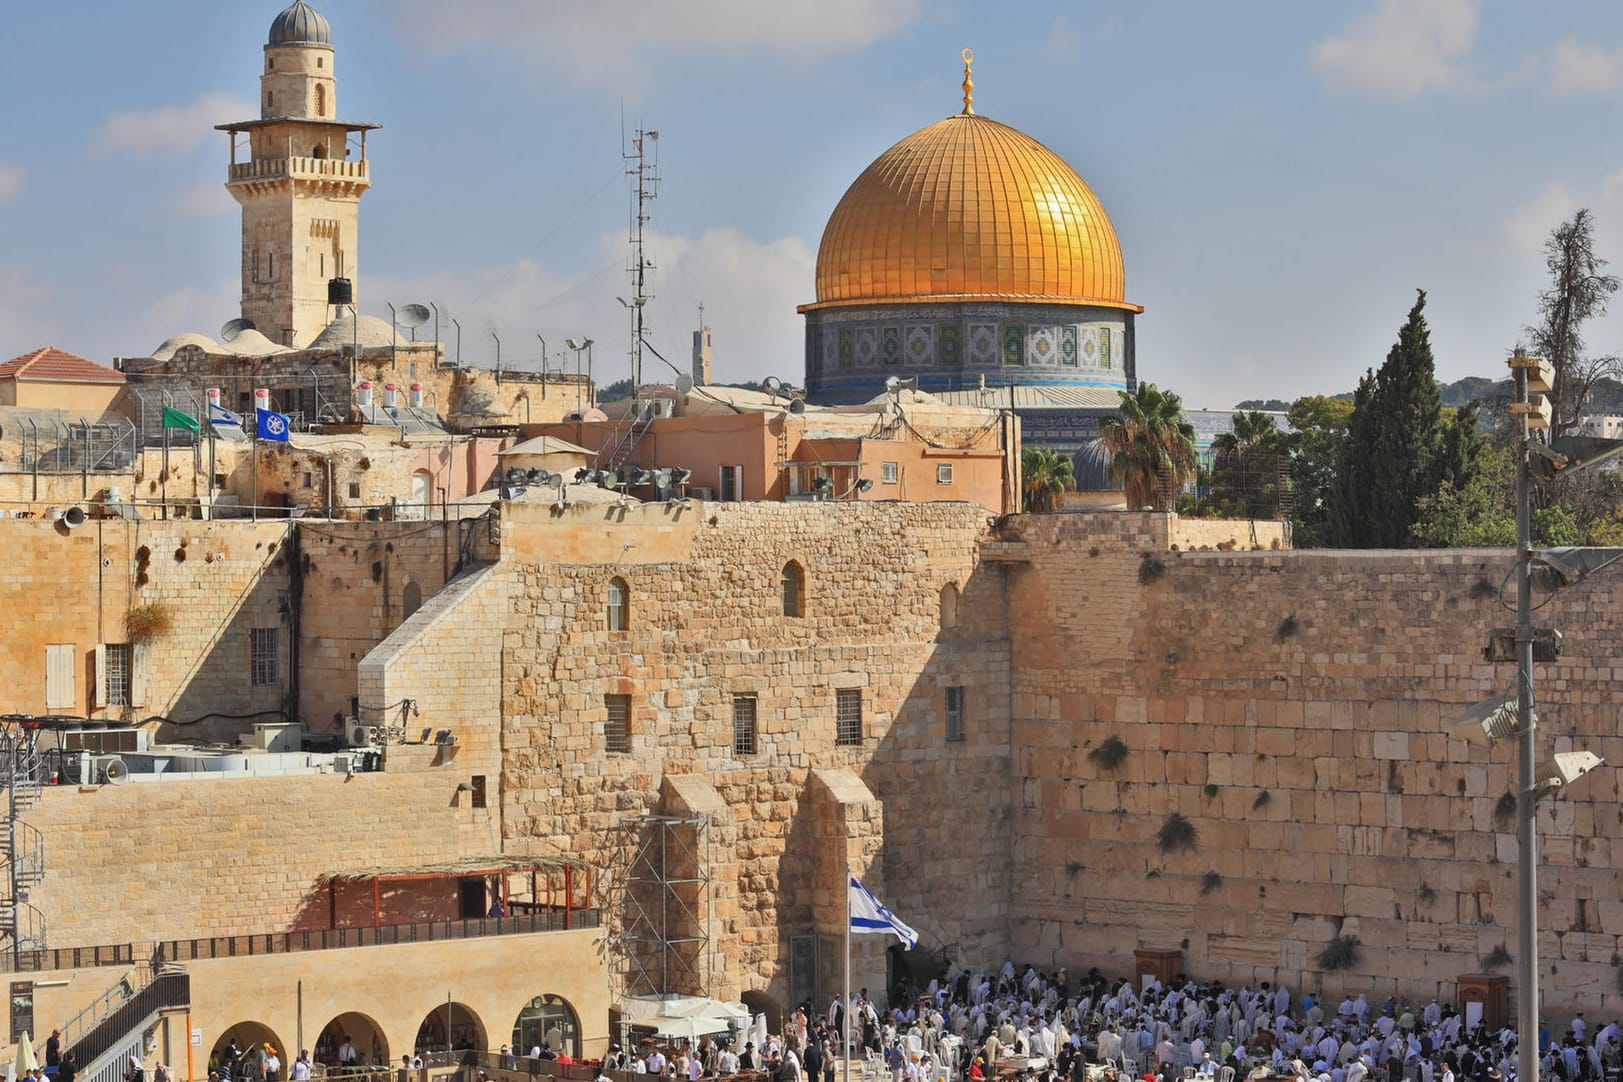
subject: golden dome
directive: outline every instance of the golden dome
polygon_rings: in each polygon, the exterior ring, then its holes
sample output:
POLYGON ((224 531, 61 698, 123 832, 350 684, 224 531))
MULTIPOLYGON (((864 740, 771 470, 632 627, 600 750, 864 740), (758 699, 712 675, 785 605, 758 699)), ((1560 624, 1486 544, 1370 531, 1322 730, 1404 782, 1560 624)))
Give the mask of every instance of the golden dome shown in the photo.
POLYGON ((919 130, 889 148, 858 177, 836 207, 823 234, 816 267, 816 302, 805 309, 852 303, 996 299, 1087 304, 1142 311, 1125 300, 1123 260, 1117 236, 1097 196, 1068 164, 1038 141, 1008 126, 973 113, 967 106, 966 111, 919 130))

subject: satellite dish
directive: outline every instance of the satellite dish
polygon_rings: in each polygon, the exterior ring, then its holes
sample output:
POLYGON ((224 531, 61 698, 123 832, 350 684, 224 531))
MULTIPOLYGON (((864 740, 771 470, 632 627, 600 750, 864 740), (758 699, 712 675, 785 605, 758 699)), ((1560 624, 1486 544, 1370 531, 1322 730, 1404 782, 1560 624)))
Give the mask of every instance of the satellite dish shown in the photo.
POLYGON ((220 334, 221 341, 229 343, 234 340, 244 332, 256 329, 256 324, 249 318, 237 318, 228 321, 221 327, 220 334))
POLYGON ((423 325, 431 318, 431 312, 426 306, 414 303, 403 306, 398 312, 397 320, 400 325, 414 329, 423 325))
POLYGON ((901 383, 900 379, 895 376, 889 376, 885 383, 885 388, 887 392, 894 395, 899 391, 901 383))
POLYGON ((763 389, 769 393, 775 395, 780 389, 782 385, 781 380, 774 376, 768 376, 762 382, 763 389))
POLYGON ((788 412, 792 415, 799 416, 803 415, 806 410, 806 404, 804 399, 796 398, 791 400, 787 407, 788 412))
POLYGON ((684 395, 688 393, 693 389, 695 382, 692 376, 686 373, 682 373, 677 376, 675 383, 675 387, 677 392, 684 395))

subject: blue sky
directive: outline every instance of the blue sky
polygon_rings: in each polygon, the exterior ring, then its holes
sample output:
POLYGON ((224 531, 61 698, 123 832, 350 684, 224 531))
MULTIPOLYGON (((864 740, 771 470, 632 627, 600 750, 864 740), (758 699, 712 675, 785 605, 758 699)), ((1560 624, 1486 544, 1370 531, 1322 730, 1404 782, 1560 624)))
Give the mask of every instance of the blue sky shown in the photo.
MULTIPOLYGON (((366 310, 434 300, 462 322, 464 361, 490 364, 499 334, 506 363, 538 363, 543 334, 556 366, 564 337, 593 336, 600 377, 626 374, 628 186, 621 157, 621 124, 659 129, 660 190, 653 204, 651 342, 680 361, 703 301, 722 380, 801 375, 802 329, 794 305, 812 300, 815 253, 823 225, 848 183, 893 141, 958 109, 962 47, 975 49, 976 110, 1036 136, 1072 163, 1100 196, 1122 238, 1130 298, 1140 304, 1139 373, 1201 406, 1347 390, 1386 354, 1417 287, 1426 287, 1440 377, 1498 374, 1543 285, 1542 237, 1579 205, 1597 211, 1600 252, 1623 261, 1623 145, 1613 135, 1623 91, 1623 4, 1572 1, 1402 0, 1123 3, 709 0, 317 0, 333 25, 340 115, 385 126, 368 141, 375 187, 363 198, 359 291, 366 310)), ((213 124, 255 116, 262 43, 280 2, 65 0, 8 7, 0 62, 0 356, 51 343, 98 360, 145 353, 179 330, 213 332, 237 311, 239 237, 236 207, 223 188, 228 145, 213 124)), ((1595 352, 1623 352, 1623 303, 1589 335, 1595 352)))

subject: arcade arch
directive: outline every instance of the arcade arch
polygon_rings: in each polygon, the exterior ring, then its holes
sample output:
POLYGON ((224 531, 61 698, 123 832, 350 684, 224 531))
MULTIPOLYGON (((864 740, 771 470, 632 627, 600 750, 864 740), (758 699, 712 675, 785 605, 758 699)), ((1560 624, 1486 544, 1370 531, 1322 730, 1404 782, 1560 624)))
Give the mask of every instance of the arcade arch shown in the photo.
POLYGON ((551 994, 543 994, 532 999, 519 1013, 513 1025, 512 1046, 517 1055, 527 1055, 533 1048, 544 1043, 555 1052, 579 1059, 581 1053, 581 1030, 578 1013, 565 998, 551 994))

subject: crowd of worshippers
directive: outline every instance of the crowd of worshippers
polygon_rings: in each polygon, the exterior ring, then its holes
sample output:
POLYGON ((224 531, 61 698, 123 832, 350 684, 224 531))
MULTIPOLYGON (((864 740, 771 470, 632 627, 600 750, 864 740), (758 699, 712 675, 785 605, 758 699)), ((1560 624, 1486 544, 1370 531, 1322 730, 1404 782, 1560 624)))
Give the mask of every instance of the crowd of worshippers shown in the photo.
MULTIPOLYGON (((1007 963, 996 973, 958 971, 923 988, 906 984, 894 990, 892 1002, 911 1005, 890 1011, 879 1027, 892 1082, 1026 1078, 1041 1082, 1104 1082, 1291 1078, 1314 1082, 1498 1082, 1515 1078, 1518 1040, 1513 1028, 1490 1029, 1433 1000, 1419 1009, 1390 997, 1377 1008, 1362 994, 1331 1006, 1312 993, 1296 996, 1286 987, 1229 988, 1218 982, 1198 983, 1180 979, 1167 988, 1152 979, 1141 989, 1124 978, 1108 979, 1094 969, 1075 981, 1063 970, 1047 974, 1007 963)), ((1623 1032, 1616 1021, 1592 1028, 1579 1010, 1562 1036, 1540 1032, 1541 1077, 1574 1082, 1600 1082, 1618 1076, 1623 1032)))

